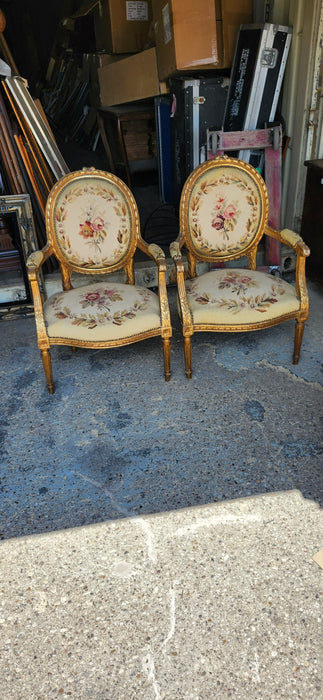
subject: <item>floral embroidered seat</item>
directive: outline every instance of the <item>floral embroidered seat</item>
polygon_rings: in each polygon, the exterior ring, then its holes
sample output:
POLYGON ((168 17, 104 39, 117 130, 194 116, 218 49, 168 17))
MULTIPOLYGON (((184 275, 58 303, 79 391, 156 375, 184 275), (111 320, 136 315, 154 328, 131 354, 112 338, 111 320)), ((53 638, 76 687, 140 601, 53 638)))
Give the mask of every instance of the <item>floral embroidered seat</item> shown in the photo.
POLYGON ((163 343, 165 380, 170 379, 170 340, 172 333, 166 286, 166 265, 164 252, 155 244, 147 245, 141 237, 137 205, 131 192, 122 180, 112 174, 92 168, 84 169, 61 177, 54 186, 48 198, 46 210, 47 245, 41 250, 31 254, 27 262, 27 268, 33 296, 38 343, 41 353, 49 392, 53 394, 54 388, 51 365, 50 346, 55 344, 96 348, 107 348, 132 343, 152 336, 162 336, 163 343), (158 267, 158 294, 148 289, 135 285, 133 258, 137 247, 155 261, 158 267), (44 301, 37 276, 43 263, 53 253, 58 260, 62 275, 62 290, 44 301), (104 280, 72 288, 72 272, 81 273, 85 275, 105 276, 104 280), (109 281, 107 274, 122 268, 125 274, 125 283, 109 281))
POLYGON ((186 377, 191 378, 192 335, 197 331, 235 332, 262 329, 290 319, 296 319, 293 363, 298 363, 305 321, 309 313, 309 306, 305 275, 305 261, 310 252, 300 236, 287 229, 280 231, 272 229, 268 224, 269 203, 266 185, 260 174, 250 165, 237 159, 221 156, 200 165, 189 176, 183 188, 180 205, 180 234, 169 248, 177 269, 178 307, 183 329, 186 377), (256 258, 258 245, 264 233, 297 251, 296 287, 280 278, 256 269, 256 258), (196 264, 198 260, 215 264, 220 263, 219 267, 196 277, 196 264), (246 268, 222 265, 246 255, 250 267, 246 268), (188 269, 184 268, 181 252, 183 244, 187 249, 188 269))

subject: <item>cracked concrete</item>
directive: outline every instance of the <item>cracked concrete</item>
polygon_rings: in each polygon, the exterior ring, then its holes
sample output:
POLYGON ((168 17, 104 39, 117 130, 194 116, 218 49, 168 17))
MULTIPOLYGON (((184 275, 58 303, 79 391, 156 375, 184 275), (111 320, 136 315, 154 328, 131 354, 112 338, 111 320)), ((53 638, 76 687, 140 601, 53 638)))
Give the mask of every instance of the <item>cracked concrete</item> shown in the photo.
POLYGON ((323 315, 321 288, 309 282, 311 313, 306 327, 299 366, 292 366, 293 322, 250 334, 198 334, 193 338, 193 379, 185 379, 182 339, 176 311, 175 288, 169 288, 174 334, 172 341, 172 378, 165 383, 160 338, 109 351, 51 349, 56 394, 47 393, 32 316, 0 322, 2 419, 0 431, 1 555, 0 617, 2 658, 0 676, 4 700, 49 699, 72 696, 80 700, 160 700, 227 698, 320 698, 322 694, 319 670, 320 570, 312 558, 322 545, 322 341, 323 315))

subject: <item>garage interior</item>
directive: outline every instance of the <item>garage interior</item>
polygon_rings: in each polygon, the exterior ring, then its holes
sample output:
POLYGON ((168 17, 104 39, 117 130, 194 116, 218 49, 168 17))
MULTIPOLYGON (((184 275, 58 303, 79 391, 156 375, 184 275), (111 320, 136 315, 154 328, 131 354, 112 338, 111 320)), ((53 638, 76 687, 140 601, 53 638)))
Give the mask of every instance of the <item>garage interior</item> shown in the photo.
MULTIPOLYGON (((292 321, 256 333, 200 333, 194 339, 194 373, 190 382, 185 378, 182 334, 177 311, 176 287, 170 278, 168 290, 173 328, 171 381, 164 382, 159 338, 105 351, 58 347, 54 349, 56 393, 48 395, 38 350, 33 311, 24 265, 24 251, 45 241, 43 204, 49 184, 35 165, 33 182, 23 164, 21 140, 29 154, 25 132, 21 129, 6 90, 1 88, 0 116, 10 115, 10 124, 1 120, 1 257, 0 322, 1 383, 0 470, 0 562, 1 694, 4 700, 51 700, 71 697, 80 700, 200 700, 296 698, 318 700, 323 696, 320 671, 322 534, 322 200, 322 7, 317 0, 279 0, 249 3, 253 20, 294 27, 278 106, 284 132, 280 224, 301 233, 312 252, 306 263, 310 308, 299 365, 292 365, 292 321), (3 148, 5 133, 12 133, 13 150, 3 148), (6 169, 11 154, 16 156, 20 168, 6 169), (27 195, 13 188, 28 183, 27 195)), ((178 215, 169 167, 160 173, 156 104, 169 115, 174 99, 158 78, 158 94, 137 101, 102 105, 99 73, 119 75, 114 65, 157 50, 150 30, 142 49, 113 55, 96 21, 106 2, 2 0, 0 6, 5 16, 0 57, 9 67, 11 59, 28 85, 29 94, 48 125, 58 149, 38 153, 41 162, 73 169, 91 166, 114 170, 132 189, 139 208, 143 236, 162 245, 168 257, 168 244, 178 234, 178 215), (116 117, 127 114, 130 105, 133 122, 124 121, 127 161, 120 145, 116 117)), ((145 260, 137 259, 136 272, 141 284, 153 287, 157 280, 145 260)), ((229 88, 231 67, 211 70, 216 90, 229 88)), ((272 271, 293 282, 296 276, 294 256, 272 271)), ((53 263, 45 270, 46 292, 56 291, 58 272, 53 263)), ((145 13, 147 2, 128 2, 129 12, 145 13)), ((123 86, 119 79, 107 83, 116 90, 123 86)), ((190 79, 210 79, 198 70, 190 79)), ((172 75, 174 94, 181 74, 172 75)), ((262 248, 259 265, 267 262, 262 248)), ((165 28, 170 30, 165 9, 165 28)))
MULTIPOLYGON (((234 1, 217 3, 207 0, 196 14, 195 2, 174 4, 175 12, 185 13, 185 29, 174 28, 174 40, 170 42, 167 33, 174 8, 161 2, 128 3, 122 11, 119 2, 52 2, 49 8, 35 0, 27 4, 17 0, 8 0, 2 4, 3 29, 0 34, 4 64, 11 64, 11 74, 22 78, 32 99, 46 121, 62 158, 65 169, 70 171, 93 166, 116 173, 131 187, 139 208, 142 234, 147 242, 157 242, 168 255, 169 245, 178 233, 178 209, 181 190, 186 178, 199 161, 206 158, 208 133, 222 128, 229 120, 225 120, 230 80, 232 85, 234 57, 240 25, 270 23, 284 26, 292 32, 291 45, 282 64, 282 78, 275 91, 279 93, 272 123, 282 127, 282 163, 279 176, 281 189, 280 206, 275 218, 276 227, 288 227, 304 235, 313 252, 306 268, 319 278, 323 253, 318 231, 321 210, 317 208, 321 168, 322 136, 322 52, 319 40, 322 20, 317 2, 313 2, 312 13, 306 12, 303 3, 234 1), (209 51, 199 39, 191 46, 197 15, 201 33, 207 24, 211 6, 216 34, 216 56, 202 67, 195 67, 197 51, 206 56, 209 51), (294 85, 297 62, 303 64, 309 34, 314 43, 312 53, 307 60, 306 86, 312 97, 295 117, 296 101, 300 99, 294 85), (188 100, 201 100, 199 127, 195 126, 188 100), (193 128, 200 128, 199 153, 192 154, 193 128), (192 97, 196 83, 200 83, 200 97, 192 97), (311 182, 306 189, 306 176, 311 182), (304 120, 298 124, 301 112, 304 120)), ((23 313, 30 303, 24 260, 13 216, 2 216, 2 280, 1 313, 23 313), (10 225, 13 238, 8 252, 5 241, 10 241, 10 225)), ((29 192, 33 211, 36 247, 42 247, 45 240, 44 213, 45 199, 58 174, 49 171, 44 188, 42 168, 49 166, 44 162, 29 164, 37 179, 34 187, 26 172, 22 186, 17 189, 2 166, 2 196, 29 192)), ((3 108, 10 123, 12 146, 22 168, 21 157, 28 158, 28 125, 22 126, 19 101, 13 109, 8 90, 2 89, 3 108)), ((295 257, 288 249, 279 251, 280 257, 274 261, 282 274, 292 274, 295 269, 295 257)), ((55 270, 48 267, 45 281, 50 291, 55 285, 55 270)), ((260 247, 258 265, 270 265, 266 251, 260 247)), ((137 259, 143 268, 142 276, 151 279, 142 259, 137 259)), ((206 40, 213 37, 210 28, 206 40)))

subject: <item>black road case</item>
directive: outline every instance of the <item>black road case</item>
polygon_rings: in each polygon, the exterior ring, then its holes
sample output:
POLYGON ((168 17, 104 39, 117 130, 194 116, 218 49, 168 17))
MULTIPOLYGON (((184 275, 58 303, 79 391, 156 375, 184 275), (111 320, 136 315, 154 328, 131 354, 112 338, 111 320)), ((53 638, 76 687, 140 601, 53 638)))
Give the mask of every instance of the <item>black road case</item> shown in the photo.
POLYGON ((189 79, 178 77, 170 79, 170 92, 172 96, 171 125, 173 198, 174 206, 178 205, 183 185, 188 176, 197 165, 206 160, 206 135, 207 129, 222 129, 223 120, 229 84, 229 76, 222 76, 189 79))
MULTIPOLYGON (((292 36, 292 28, 287 26, 266 23, 260 24, 240 25, 233 62, 224 118, 224 131, 245 131, 265 128, 268 123, 274 121, 280 92, 292 36)), ((246 152, 241 151, 238 155, 245 160, 249 159, 246 152)))

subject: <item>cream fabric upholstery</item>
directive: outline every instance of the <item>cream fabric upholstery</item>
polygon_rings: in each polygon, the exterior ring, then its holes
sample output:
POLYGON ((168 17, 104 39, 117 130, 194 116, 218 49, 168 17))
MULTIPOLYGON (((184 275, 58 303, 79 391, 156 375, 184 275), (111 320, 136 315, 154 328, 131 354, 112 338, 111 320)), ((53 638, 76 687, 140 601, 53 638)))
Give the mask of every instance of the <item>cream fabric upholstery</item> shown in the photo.
POLYGON ((161 328, 160 308, 158 296, 148 289, 125 284, 104 282, 85 286, 65 292, 58 293, 50 297, 44 304, 44 312, 48 336, 52 338, 59 337, 91 342, 124 339, 149 330, 161 328))
POLYGON ((94 269, 118 262, 126 253, 129 247, 131 232, 131 217, 126 199, 112 182, 105 182, 101 179, 92 179, 70 182, 63 188, 57 198, 55 213, 55 234, 58 246, 67 261, 78 266, 94 269))
POLYGON ((185 283, 188 301, 192 314, 194 324, 221 324, 226 325, 258 323, 277 318, 296 311, 300 308, 300 302, 296 294, 296 289, 290 284, 277 277, 258 271, 231 268, 211 271, 185 283))
POLYGON ((172 328, 167 294, 165 253, 156 243, 151 246, 141 237, 138 207, 131 191, 123 181, 114 174, 92 167, 68 173, 58 180, 51 190, 47 199, 45 213, 47 242, 43 249, 29 256, 27 263, 28 275, 33 297, 38 343, 45 373, 48 390, 51 394, 55 392, 50 351, 52 345, 80 346, 90 348, 109 348, 135 343, 150 337, 161 336, 162 342, 165 381, 169 381, 171 373, 171 344, 172 328), (155 294, 148 288, 135 286, 135 254, 138 249, 149 258, 153 258, 158 269, 158 286, 155 294), (45 300, 39 282, 39 275, 42 265, 53 255, 60 265, 62 290, 45 300), (114 282, 108 275, 122 269, 126 284, 114 282), (83 275, 84 286, 72 287, 72 272, 83 275))
MULTIPOLYGON (((222 155, 198 165, 187 178, 182 191, 180 206, 180 232, 176 240, 170 246, 170 252, 176 267, 179 315, 182 323, 186 378, 190 379, 192 375, 192 337, 196 331, 231 332, 242 332, 265 328, 288 320, 295 319, 293 364, 298 363, 305 322, 309 312, 309 303, 305 275, 305 260, 310 251, 300 237, 286 228, 282 233, 268 225, 269 203, 267 188, 262 176, 252 165, 236 158, 222 155), (285 242, 297 252, 295 286, 256 267, 258 246, 264 234, 280 243, 285 242), (211 263, 219 262, 224 266, 196 277, 199 260, 211 263), (248 261, 248 268, 231 267, 232 261, 245 257, 248 261), (187 267, 180 251, 184 245, 187 251, 187 267)), ((270 245, 266 245, 266 264, 269 264, 270 245)), ((276 208, 278 199, 270 204, 276 208)))
POLYGON ((189 229, 188 233, 191 239, 192 244, 197 253, 205 251, 209 253, 226 254, 235 253, 243 249, 250 244, 258 232, 262 209, 262 202, 257 184, 247 172, 242 172, 232 165, 211 170, 202 173, 193 186, 189 201, 189 211, 188 215, 189 229))

